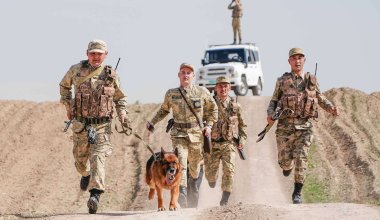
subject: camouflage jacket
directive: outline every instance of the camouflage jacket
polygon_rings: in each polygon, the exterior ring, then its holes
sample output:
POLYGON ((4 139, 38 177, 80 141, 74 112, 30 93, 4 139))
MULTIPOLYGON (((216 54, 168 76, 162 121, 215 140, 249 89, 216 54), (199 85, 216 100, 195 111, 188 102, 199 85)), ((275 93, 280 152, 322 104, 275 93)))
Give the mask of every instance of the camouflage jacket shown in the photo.
MULTIPOLYGON (((295 97, 294 104, 295 102, 294 112, 291 114, 285 114, 279 119, 279 123, 285 122, 295 124, 303 124, 308 122, 309 118, 313 118, 314 116, 307 117, 302 117, 305 113, 310 110, 310 105, 308 103, 310 100, 321 107, 326 110, 330 110, 333 106, 333 105, 320 91, 318 83, 316 77, 309 73, 305 73, 303 78, 293 73, 286 73, 279 77, 276 83, 275 89, 272 98, 268 107, 267 112, 268 116, 273 116, 275 113, 277 107, 281 108, 291 106, 292 100, 288 100, 291 96, 295 97), (284 102, 288 103, 285 107, 284 102), (301 94, 310 94, 308 95, 299 95, 301 94), (306 109, 307 106, 309 109, 306 109)), ((315 107, 311 106, 315 111, 316 111, 315 107)))
MULTIPOLYGON (((202 130, 198 123, 196 118, 189 108, 179 91, 179 88, 175 88, 173 89, 169 89, 166 93, 164 101, 160 108, 154 117, 151 121, 153 125, 157 123, 166 117, 170 113, 170 109, 172 109, 173 113, 174 122, 178 124, 198 124, 190 128, 181 128, 174 125, 171 132, 171 137, 189 137, 191 142, 200 142, 202 137, 202 130)), ((194 85, 192 85, 186 88, 181 88, 183 92, 189 103, 197 115, 200 120, 205 123, 205 125, 211 127, 217 121, 218 113, 217 105, 209 92, 206 88, 194 85)))
POLYGON ((232 140, 232 138, 236 138, 237 140, 240 136, 239 140, 241 144, 245 145, 247 137, 246 127, 247 126, 243 119, 241 106, 237 103, 229 96, 223 103, 218 97, 214 97, 218 107, 218 121, 213 125, 212 130, 212 139, 217 141, 220 137, 226 140, 232 140))
POLYGON ((96 69, 94 69, 86 60, 70 67, 60 83, 60 93, 61 97, 60 102, 63 103, 68 111, 70 110, 74 112, 75 117, 86 117, 90 118, 103 117, 112 117, 113 105, 114 103, 118 116, 124 112, 127 113, 126 106, 126 96, 120 86, 120 81, 116 71, 109 66, 105 66, 101 73, 98 75, 93 77, 79 85, 79 82, 96 69), (74 88, 74 99, 72 99, 72 85, 74 88))
POLYGON ((231 2, 228 7, 228 9, 231 9, 232 11, 232 17, 242 17, 243 15, 243 8, 241 3, 238 4, 235 2, 235 5, 232 5, 234 2, 231 2))

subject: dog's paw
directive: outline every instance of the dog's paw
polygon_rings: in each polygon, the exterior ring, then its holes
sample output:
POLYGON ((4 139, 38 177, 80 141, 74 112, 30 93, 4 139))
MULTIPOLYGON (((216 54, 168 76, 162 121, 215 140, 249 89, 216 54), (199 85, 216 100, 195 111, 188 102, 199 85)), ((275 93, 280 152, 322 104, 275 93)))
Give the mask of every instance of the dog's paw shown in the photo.
POLYGON ((160 207, 159 206, 158 211, 165 211, 167 209, 164 207, 160 207))
POLYGON ((177 211, 179 209, 175 206, 170 206, 169 209, 171 211, 177 211))

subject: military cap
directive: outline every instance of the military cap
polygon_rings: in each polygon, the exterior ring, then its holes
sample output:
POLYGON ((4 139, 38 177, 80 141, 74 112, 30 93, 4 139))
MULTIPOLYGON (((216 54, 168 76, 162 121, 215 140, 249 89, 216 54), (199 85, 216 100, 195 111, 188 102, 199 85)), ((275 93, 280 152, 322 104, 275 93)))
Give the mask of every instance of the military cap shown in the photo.
POLYGON ((290 49, 289 53, 289 57, 290 57, 294 55, 301 55, 305 56, 304 52, 302 48, 294 48, 290 49))
POLYGON ((93 40, 89 42, 88 47, 88 51, 89 53, 93 52, 104 53, 108 51, 107 45, 106 42, 105 42, 101 40, 95 39, 97 40, 93 40))
POLYGON ((190 64, 186 63, 182 63, 180 66, 180 70, 183 68, 188 68, 192 70, 194 73, 194 66, 190 64))
POLYGON ((216 84, 223 83, 231 84, 230 83, 230 79, 226 76, 219 76, 216 80, 216 84))

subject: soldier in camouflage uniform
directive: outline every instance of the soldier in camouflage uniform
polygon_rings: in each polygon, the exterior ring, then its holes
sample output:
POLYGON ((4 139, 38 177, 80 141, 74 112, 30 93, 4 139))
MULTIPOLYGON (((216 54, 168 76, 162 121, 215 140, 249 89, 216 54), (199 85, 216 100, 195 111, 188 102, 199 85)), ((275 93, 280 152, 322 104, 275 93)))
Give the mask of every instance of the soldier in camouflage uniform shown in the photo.
POLYGON ((147 128, 152 131, 154 125, 166 117, 170 112, 171 108, 173 112, 174 124, 171 133, 172 147, 178 148, 179 158, 182 168, 182 177, 180 185, 180 191, 179 202, 181 207, 187 207, 187 201, 191 201, 192 206, 196 207, 198 202, 199 194, 198 188, 196 182, 199 177, 200 165, 204 155, 203 148, 204 139, 203 135, 211 136, 211 128, 217 120, 217 107, 209 91, 203 87, 192 85, 192 81, 194 77, 194 67, 189 64, 183 63, 180 67, 178 75, 180 82, 180 87, 167 90, 164 101, 159 110, 150 122, 147 123, 147 128), (199 123, 179 91, 181 90, 192 108, 198 117, 205 125, 199 123), (189 200, 187 198, 187 160, 189 163, 189 172, 191 177, 189 179, 189 187, 192 189, 188 196, 189 200))
POLYGON ((215 187, 218 176, 219 165, 222 161, 223 176, 222 177, 222 185, 221 187, 223 191, 222 197, 220 202, 220 206, 227 205, 229 197, 231 193, 234 180, 235 168, 235 161, 237 150, 237 148, 242 149, 246 142, 247 137, 246 130, 246 125, 242 116, 242 110, 239 104, 236 102, 228 95, 231 89, 230 81, 228 77, 222 76, 217 78, 217 83, 215 88, 217 95, 215 98, 218 108, 218 121, 212 126, 212 147, 211 154, 205 154, 205 175, 211 188, 215 187))
POLYGON ((88 59, 72 66, 70 68, 60 83, 60 88, 61 102, 65 105, 68 118, 73 121, 73 154, 75 161, 75 166, 77 170, 82 176, 80 183, 80 188, 85 191, 89 188, 90 196, 87 204, 89 209, 89 213, 95 214, 98 208, 100 195, 105 191, 105 165, 106 159, 112 152, 112 147, 110 142, 111 126, 111 120, 113 116, 113 105, 115 105, 119 120, 123 123, 127 123, 126 96, 120 86, 120 81, 118 75, 115 70, 103 63, 108 54, 107 44, 103 41, 99 40, 94 40, 89 43, 87 53, 88 59), (72 99, 72 87, 74 87, 74 99, 72 99), (95 140, 93 134, 97 134, 95 140))
POLYGON ((243 8, 241 3, 240 0, 232 0, 232 2, 228 5, 228 9, 232 10, 232 24, 233 30, 234 40, 233 44, 236 44, 236 40, 237 34, 239 37, 239 44, 243 43, 242 42, 241 25, 241 18, 243 14, 243 8))
POLYGON ((276 112, 284 111, 278 121, 276 134, 278 153, 278 162, 283 171, 283 176, 289 176, 293 168, 295 181, 294 187, 294 191, 292 195, 292 200, 294 204, 302 203, 301 191, 304 183, 306 174, 309 148, 312 142, 312 126, 311 119, 318 118, 318 113, 317 109, 318 105, 334 116, 339 116, 339 111, 320 91, 316 76, 307 72, 306 74, 303 69, 306 58, 302 48, 292 48, 289 52, 289 57, 288 61, 291 67, 291 72, 283 74, 277 81, 273 95, 267 110, 268 119, 267 117, 268 124, 272 125, 275 122, 273 118, 276 112))

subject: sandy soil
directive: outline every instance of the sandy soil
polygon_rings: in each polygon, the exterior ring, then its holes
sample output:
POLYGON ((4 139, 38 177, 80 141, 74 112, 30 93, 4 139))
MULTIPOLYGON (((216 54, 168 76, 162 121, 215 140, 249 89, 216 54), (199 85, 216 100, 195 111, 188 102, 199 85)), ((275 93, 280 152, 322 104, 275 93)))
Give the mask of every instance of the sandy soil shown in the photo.
MULTIPOLYGON (((147 200, 148 188, 144 182, 145 164, 151 153, 136 138, 118 134, 115 130, 112 136, 114 151, 107 161, 107 192, 102 195, 100 208, 97 215, 88 215, 86 204, 89 194, 79 190, 79 177, 74 168, 72 154, 71 131, 63 133, 65 114, 63 106, 56 102, 37 103, 33 102, 0 100, 0 124, 2 128, 0 135, 1 144, 0 153, 0 219, 16 219, 26 217, 33 217, 41 219, 207 219, 368 219, 380 219, 380 207, 375 205, 361 204, 379 201, 380 186, 379 182, 380 136, 380 93, 368 95, 355 90, 345 88, 331 90, 326 93, 342 110, 342 117, 335 121, 321 112, 319 122, 315 124, 318 166, 310 172, 328 185, 333 199, 336 203, 292 205, 290 199, 292 188, 292 178, 283 177, 276 160, 276 148, 273 128, 267 135, 264 140, 257 144, 256 135, 265 125, 266 107, 269 101, 269 97, 239 97, 238 101, 242 104, 248 125, 249 141, 245 150, 249 159, 245 161, 237 159, 236 181, 229 205, 225 207, 218 206, 221 195, 220 181, 215 189, 210 189, 205 181, 201 188, 199 209, 183 209, 176 212, 156 212, 157 202, 147 200)), ((159 123, 154 134, 149 137, 143 126, 160 106, 157 104, 129 105, 130 114, 137 132, 158 151, 160 147, 170 149, 169 135, 164 132, 166 122, 159 123)))

